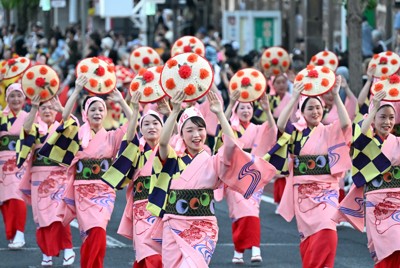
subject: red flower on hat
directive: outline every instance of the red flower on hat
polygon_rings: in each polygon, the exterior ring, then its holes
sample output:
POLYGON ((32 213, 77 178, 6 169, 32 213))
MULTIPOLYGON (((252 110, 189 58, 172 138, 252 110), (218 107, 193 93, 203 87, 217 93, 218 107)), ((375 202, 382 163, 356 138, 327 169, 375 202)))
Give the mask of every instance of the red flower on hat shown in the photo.
POLYGON ((50 79, 50 86, 54 87, 58 85, 58 81, 56 79, 52 79, 51 81, 50 79))
POLYGON ((39 70, 40 74, 45 75, 46 75, 48 70, 47 69, 47 68, 43 66, 43 68, 42 66, 39 70))
POLYGON ((196 88, 193 84, 189 84, 184 90, 185 94, 189 96, 194 94, 196 92, 196 88))
POLYGON ((391 62, 392 65, 395 65, 399 62, 395 59, 392 59, 391 62))
POLYGON ((303 79, 303 75, 302 74, 298 74, 295 79, 297 81, 302 81, 303 79))
POLYGON ((143 75, 143 77, 142 75, 144 81, 147 83, 152 82, 150 81, 154 80, 154 74, 150 71, 146 71, 143 75))
POLYGON ((108 79, 104 82, 106 87, 110 87, 113 83, 114 82, 110 79, 108 79))
POLYGON ((33 72, 30 72, 26 73, 27 80, 28 79, 30 80, 34 78, 34 73, 33 72))
POLYGON ((397 97, 399 94, 399 90, 395 88, 393 88, 388 91, 389 95, 393 97, 397 97))
POLYGON ((318 78, 318 71, 316 70, 310 70, 308 73, 308 77, 313 78, 318 78))
POLYGON ((323 73, 327 73, 327 75, 330 71, 331 70, 327 67, 325 66, 321 68, 321 70, 323 73))
POLYGON ((201 68, 200 71, 200 79, 204 79, 208 77, 209 75, 209 74, 208 70, 207 70, 203 68, 201 68))
POLYGON ((381 91, 383 88, 384 87, 383 84, 379 83, 378 83, 376 84, 375 85, 374 90, 377 92, 381 91))
POLYGON ((11 71, 13 72, 17 72, 18 68, 18 66, 12 66, 11 71))
POLYGON ((8 65, 11 66, 15 64, 16 64, 16 60, 14 59, 9 59, 7 62, 8 65))
POLYGON ((80 70, 83 74, 84 73, 88 72, 88 66, 86 65, 82 65, 80 66, 80 70))
POLYGON ((271 61, 272 66, 273 65, 275 65, 279 64, 279 60, 277 58, 273 58, 271 61))
POLYGON ((202 49, 200 48, 196 48, 195 50, 195 54, 196 53, 200 55, 203 53, 202 49))
POLYGON ((236 90, 238 86, 236 82, 235 82, 231 84, 231 88, 232 90, 236 90))
POLYGON ((388 60, 387 57, 381 57, 379 63, 380 64, 387 64, 388 60))
POLYGON ((26 93, 31 96, 33 96, 35 94, 35 90, 31 87, 29 87, 26 89, 26 93))
POLYGON ((150 64, 150 58, 148 57, 144 57, 142 60, 143 64, 147 65, 150 64))
POLYGON ((139 82, 134 82, 130 85, 130 89, 133 91, 139 90, 138 89, 140 85, 139 82))
POLYGON ((178 64, 178 63, 175 59, 171 59, 167 61, 167 66, 170 68, 172 68, 178 64))
POLYGON ((98 66, 98 69, 97 67, 94 73, 98 76, 103 76, 105 74, 105 70, 104 67, 100 66, 98 66))
POLYGON ((167 89, 171 90, 175 88, 176 86, 175 82, 173 78, 170 78, 166 80, 166 85, 167 89))
POLYGON ((153 93, 153 89, 151 87, 147 87, 145 88, 144 88, 143 92, 144 96, 148 97, 149 96, 153 93))
POLYGON ((381 70, 382 73, 385 74, 389 71, 387 67, 383 67, 381 70))
POLYGON ((241 96, 243 99, 247 99, 249 97, 249 93, 247 91, 243 91, 241 92, 241 96))
POLYGON ((192 47, 189 45, 187 45, 183 47, 183 50, 186 54, 188 52, 192 52, 192 47))
POLYGON ((242 77, 241 83, 242 87, 246 87, 249 86, 251 81, 250 80, 248 77, 244 77, 243 79, 242 77))
POLYGON ((389 80, 391 84, 400 83, 400 76, 399 76, 395 74, 394 74, 390 76, 389 79, 389 80))
POLYGON ((318 59, 317 61, 317 65, 323 65, 325 63, 323 59, 318 59))
POLYGON ((262 85, 260 83, 256 83, 254 88, 257 92, 258 91, 262 90, 262 85))
POLYGON ((307 91, 312 89, 313 87, 312 83, 308 83, 304 84, 304 90, 306 90, 307 91))
POLYGON ((93 88, 97 87, 98 83, 98 81, 92 78, 90 80, 89 78, 89 83, 92 88, 93 88))
POLYGON ((47 98, 49 96, 49 92, 46 90, 42 90, 39 94, 42 99, 47 98))
POLYGON ((35 82, 36 86, 43 88, 46 84, 46 82, 44 78, 40 77, 36 79, 35 82))
POLYGON ((192 70, 190 66, 186 65, 182 65, 182 67, 181 65, 178 72, 180 77, 184 79, 186 79, 191 76, 192 70))

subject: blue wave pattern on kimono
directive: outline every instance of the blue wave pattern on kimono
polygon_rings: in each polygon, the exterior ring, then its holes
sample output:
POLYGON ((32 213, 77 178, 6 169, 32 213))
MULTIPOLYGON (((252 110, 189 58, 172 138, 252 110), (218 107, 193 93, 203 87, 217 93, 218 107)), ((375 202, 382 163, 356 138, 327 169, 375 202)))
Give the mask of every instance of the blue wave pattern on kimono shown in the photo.
POLYGON ((365 214, 364 211, 363 207, 365 202, 363 198, 358 197, 356 198, 355 199, 356 204, 357 202, 358 207, 355 211, 355 209, 351 209, 346 207, 340 207, 339 210, 343 213, 347 215, 348 215, 359 218, 363 218, 365 214))
POLYGON ((319 196, 312 198, 316 201, 322 203, 326 203, 334 207, 337 207, 338 193, 336 190, 324 190, 322 196, 319 196))
POLYGON ((254 160, 255 156, 253 154, 252 157, 251 161, 245 164, 240 171, 238 176, 238 180, 240 180, 246 177, 247 176, 251 176, 252 180, 251 184, 250 185, 244 195, 244 196, 246 199, 250 197, 253 193, 254 191, 261 179, 261 174, 258 170, 252 169, 249 168, 254 164, 254 160))

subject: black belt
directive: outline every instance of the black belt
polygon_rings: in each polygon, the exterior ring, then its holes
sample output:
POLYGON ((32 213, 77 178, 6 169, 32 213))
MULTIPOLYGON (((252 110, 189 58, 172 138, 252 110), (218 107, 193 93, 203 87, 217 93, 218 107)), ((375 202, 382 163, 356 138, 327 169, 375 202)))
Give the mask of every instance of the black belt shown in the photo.
POLYGON ((150 186, 150 176, 146 176, 142 177, 138 177, 134 182, 133 192, 134 200, 135 201, 143 200, 148 199, 150 186))
POLYGON ((309 175, 320 175, 331 174, 330 171, 328 156, 326 155, 304 155, 300 156, 295 156, 294 161, 294 176, 309 175))
POLYGON ((166 214, 171 214, 185 216, 215 216, 214 200, 213 191, 212 189, 192 189, 188 190, 170 190, 165 211, 166 214))
POLYGON ((39 150, 38 148, 34 153, 34 157, 33 159, 32 166, 59 166, 57 162, 52 161, 48 158, 38 154, 39 150))
POLYGON ((15 151, 16 149, 16 144, 19 138, 18 136, 5 135, 0 138, 0 151, 15 151))
POLYGON ((76 164, 76 175, 75 179, 78 180, 100 180, 102 176, 108 169, 111 164, 111 159, 107 158, 103 158, 105 159, 83 159, 79 160, 76 164))
POLYGON ((400 166, 393 166, 388 172, 384 174, 377 177, 371 181, 366 184, 366 192, 382 189, 393 188, 400 188, 400 166))

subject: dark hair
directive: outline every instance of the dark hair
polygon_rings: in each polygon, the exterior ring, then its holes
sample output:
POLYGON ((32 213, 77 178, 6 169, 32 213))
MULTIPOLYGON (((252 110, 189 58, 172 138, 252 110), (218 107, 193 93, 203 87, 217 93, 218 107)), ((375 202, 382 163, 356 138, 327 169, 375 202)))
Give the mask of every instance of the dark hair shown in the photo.
POLYGON ((315 97, 307 97, 303 103, 300 108, 301 112, 304 112, 304 110, 306 106, 306 105, 310 99, 316 99, 320 102, 321 106, 323 106, 322 103, 322 102, 319 98, 315 97))
MULTIPOLYGON (((145 118, 147 116, 151 116, 159 122, 160 122, 161 126, 163 124, 161 120, 161 118, 158 118, 160 117, 153 115, 155 114, 147 114, 146 116, 145 114, 145 118)), ((142 128, 143 121, 144 119, 141 121, 141 123, 140 127, 142 128)))
POLYGON ((198 127, 205 128, 206 126, 206 124, 203 118, 196 116, 192 117, 191 117, 186 120, 182 126, 181 131, 180 135, 181 134, 182 136, 182 131, 185 125, 189 120, 195 125, 198 127))
MULTIPOLYGON (((236 113, 240 104, 241 103, 242 103, 244 102, 239 102, 239 103, 236 107, 235 109, 235 113, 236 113)), ((254 103, 253 102, 249 102, 249 103, 252 107, 254 110, 254 103)))
POLYGON ((383 104, 385 105, 380 106, 377 111, 377 112, 383 108, 385 107, 389 107, 393 109, 396 114, 396 111, 392 105, 388 104, 383 104))

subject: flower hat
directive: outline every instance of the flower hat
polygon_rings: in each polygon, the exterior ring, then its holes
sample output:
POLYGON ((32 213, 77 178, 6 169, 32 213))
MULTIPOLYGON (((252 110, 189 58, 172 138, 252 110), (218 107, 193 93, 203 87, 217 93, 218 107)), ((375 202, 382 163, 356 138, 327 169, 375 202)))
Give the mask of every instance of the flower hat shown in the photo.
POLYGON ((378 54, 375 54, 371 60, 368 67, 376 66, 376 70, 374 76, 380 78, 382 75, 389 76, 395 73, 399 70, 400 66, 400 56, 397 54, 391 51, 385 51, 387 52, 382 52, 378 54))
POLYGON ((267 82, 265 76, 259 71, 253 68, 248 68, 237 71, 231 79, 229 85, 229 91, 232 92, 236 90, 240 90, 240 94, 239 101, 242 102, 251 102, 260 98, 265 91, 267 82))
POLYGON ((400 101, 400 76, 396 74, 394 74, 388 77, 383 77, 383 79, 375 83, 371 88, 371 93, 374 94, 382 90, 386 90, 386 97, 382 100, 387 101, 392 101, 390 102, 400 101))
POLYGON ((31 67, 23 74, 21 84, 22 84, 22 88, 26 96, 31 99, 36 95, 39 94, 42 102, 46 101, 50 99, 55 96, 60 87, 60 83, 59 78, 55 70, 50 67, 46 65, 36 65, 31 67))
POLYGON ((204 58, 194 53, 182 53, 184 54, 179 54, 169 59, 164 66, 161 73, 161 84, 162 88, 167 95, 171 97, 174 95, 177 90, 183 90, 186 94, 185 102, 189 102, 194 101, 204 96, 212 86, 214 75, 213 69, 208 61, 204 58))
POLYGON ((85 86, 86 89, 91 93, 100 95, 107 94, 113 90, 116 85, 116 80, 115 69, 114 65, 109 65, 104 61, 96 57, 90 57, 92 58, 87 58, 80 61, 76 68, 76 75, 78 76, 82 74, 86 75, 89 80, 85 86))
POLYGON ((335 72, 338 66, 339 62, 337 56, 333 52, 329 51, 321 51, 312 57, 309 64, 311 65, 318 66, 325 66, 329 68, 334 72, 335 72))
POLYGON ((290 63, 290 59, 289 55, 286 50, 280 47, 270 47, 264 51, 261 57, 261 65, 265 70, 268 73, 275 76, 285 72, 288 70, 290 63))
POLYGON ((203 57, 205 57, 205 47, 202 41, 199 39, 193 36, 184 36, 175 41, 171 49, 171 57, 173 57, 179 54, 184 53, 191 53, 189 52, 195 53, 203 57))
POLYGON ((135 76, 135 73, 130 69, 124 66, 120 65, 116 65, 115 68, 115 72, 117 80, 117 85, 121 85, 127 83, 131 83, 131 82, 135 76))
POLYGON ((161 65, 162 63, 161 57, 159 55, 153 48, 145 46, 134 49, 130 55, 129 61, 130 63, 131 69, 137 72, 142 68, 149 68, 155 66, 161 65))
POLYGON ((17 76, 21 74, 29 68, 30 64, 31 63, 29 59, 25 57, 16 57, 18 58, 13 58, 6 61, 5 65, 1 68, 0 72, 4 75, 3 79, 9 79, 17 76))
POLYGON ((147 103, 156 102, 165 96, 165 92, 162 89, 160 85, 160 79, 161 73, 163 66, 154 66, 156 67, 151 67, 147 69, 146 68, 142 68, 132 81, 130 85, 129 91, 131 94, 136 91, 142 92, 141 93, 140 103, 147 103))
POLYGON ((302 82, 304 83, 304 89, 300 94, 307 96, 317 96, 322 95, 330 90, 334 86, 336 79, 335 73, 327 66, 317 66, 309 65, 297 74, 294 84, 302 82))

